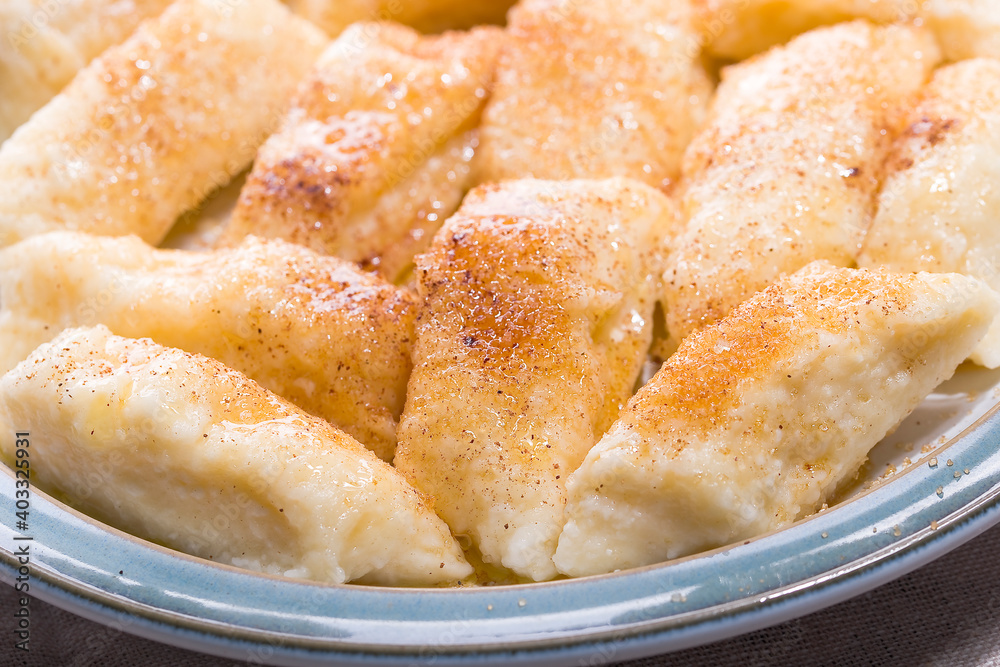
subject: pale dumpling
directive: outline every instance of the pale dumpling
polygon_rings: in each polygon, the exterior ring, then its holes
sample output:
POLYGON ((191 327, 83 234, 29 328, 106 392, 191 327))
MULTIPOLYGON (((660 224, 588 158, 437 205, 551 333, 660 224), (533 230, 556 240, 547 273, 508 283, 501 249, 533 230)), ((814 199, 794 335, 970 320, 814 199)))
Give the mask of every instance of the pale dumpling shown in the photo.
MULTIPOLYGON (((905 121, 906 129, 896 141, 878 200, 878 211, 866 238, 859 264, 863 266, 886 266, 898 271, 960 272, 978 277, 1000 290, 1000 60, 975 59, 938 69, 919 103, 908 111, 905 121)), ((1000 321, 973 354, 973 360, 993 369, 1000 365, 1000 321)))
POLYGON ((0 29, 4 37, 0 40, 0 143, 62 89, 78 71, 106 48, 124 40, 143 19, 157 15, 169 5, 170 0, 11 0, 4 0, 0 5, 0 29))
MULTIPOLYGON (((104 327, 67 330, 0 379, 0 421, 32 433, 31 463, 32 483, 67 500, 74 507, 132 534, 196 556, 257 571, 334 583, 353 581, 391 585, 436 585, 456 582, 472 573, 457 543, 427 503, 396 471, 339 429, 305 413, 217 361, 153 343, 114 336, 104 327)), ((13 438, 1 438, 3 458, 13 458, 13 438)))

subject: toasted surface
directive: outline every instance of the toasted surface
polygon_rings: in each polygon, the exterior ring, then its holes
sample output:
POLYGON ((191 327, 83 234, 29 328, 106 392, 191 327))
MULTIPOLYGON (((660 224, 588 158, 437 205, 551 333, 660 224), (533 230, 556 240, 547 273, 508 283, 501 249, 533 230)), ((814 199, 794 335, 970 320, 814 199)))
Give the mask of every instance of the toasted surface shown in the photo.
POLYGON ((754 55, 810 29, 861 17, 880 23, 919 22, 934 32, 947 59, 955 61, 977 56, 1000 57, 1000 5, 993 0, 695 0, 699 21, 708 52, 720 58, 739 60, 754 55))
POLYGON ((469 163, 477 141, 475 130, 492 81, 494 66, 502 35, 498 28, 479 28, 469 32, 426 37, 402 25, 365 23, 352 26, 325 52, 304 84, 280 128, 261 148, 222 242, 235 243, 248 234, 282 238, 359 263, 395 281, 412 267, 413 256, 427 247, 435 231, 457 207, 471 183, 469 163))
MULTIPOLYGON (((923 93, 922 101, 908 112, 905 132, 897 139, 888 163, 888 171, 879 199, 878 212, 866 238, 859 264, 866 266, 886 266, 898 271, 960 272, 978 277, 1000 290, 1000 228, 997 217, 1000 210, 1000 78, 1000 60, 974 59, 939 69, 923 93)), ((998 322, 973 358, 978 362, 993 368, 1000 366, 1000 326, 998 322)))
POLYGON ((326 44, 321 32, 304 20, 293 16, 276 0, 243 0, 223 12, 213 0, 179 0, 159 17, 145 23, 125 42, 109 49, 78 73, 71 83, 0 147, 0 245, 7 245, 28 236, 52 230, 71 229, 106 235, 136 234, 151 243, 160 242, 176 218, 249 164, 257 148, 287 105, 290 94, 326 44))
POLYGON ((135 237, 113 238, 66 232, 37 236, 0 251, 0 373, 6 372, 40 344, 54 338, 63 328, 104 324, 119 336, 152 338, 157 343, 216 358, 297 405, 347 431, 389 462, 395 446, 395 427, 405 399, 417 302, 412 295, 333 257, 324 257, 283 241, 250 238, 236 248, 205 253, 153 249, 135 237))
POLYGON ((57 3, 44 0, 5 0, 0 6, 0 24, 4 37, 0 42, 0 143, 65 86, 82 67, 108 47, 123 41, 143 19, 157 15, 170 4, 170 0, 61 0, 57 3))
POLYGON ((456 0, 407 0, 403 2, 396 0, 286 0, 287 4, 296 12, 315 22, 330 35, 336 37, 351 24, 357 22, 396 22, 411 26, 423 32, 440 32, 446 30, 468 29, 481 24, 498 24, 504 22, 507 10, 514 4, 514 0, 482 0, 475 2, 456 0))
POLYGON ((437 235, 430 251, 418 258, 418 288, 425 301, 418 323, 413 372, 400 425, 395 465, 416 487, 434 497, 437 510, 457 535, 469 536, 487 563, 508 568, 524 578, 543 580, 556 575, 551 559, 562 522, 566 480, 630 396, 649 344, 656 288, 655 251, 677 224, 670 199, 641 183, 617 179, 606 181, 514 181, 474 189, 437 235))
POLYGON ((600 573, 658 562, 716 547, 776 529, 818 509, 839 483, 855 475, 872 447, 960 364, 983 336, 998 309, 997 294, 980 281, 958 274, 893 274, 886 271, 839 269, 817 263, 753 296, 718 323, 688 337, 654 377, 632 398, 622 415, 569 480, 568 520, 554 560, 561 573, 575 576, 600 573))
POLYGON ((938 57, 930 34, 906 27, 877 27, 861 21, 815 30, 752 60, 727 68, 710 109, 709 120, 686 151, 682 208, 687 218, 686 229, 674 242, 664 279, 667 328, 675 341, 727 314, 728 310, 787 272, 793 272, 816 258, 847 266, 854 261, 874 211, 874 198, 896 120, 893 110, 907 102, 925 82, 938 57))
MULTIPOLYGON (((194 555, 263 572, 336 583, 355 581, 396 585, 430 585, 457 581, 472 572, 447 528, 398 473, 342 431, 298 409, 217 361, 158 345, 147 339, 133 340, 112 335, 103 327, 68 330, 0 379, 0 415, 38 438, 31 452, 32 482, 67 499, 75 507, 133 534, 194 555)), ((13 457, 11 439, 3 438, 4 458, 13 457)))
POLYGON ((485 112, 477 168, 479 182, 528 177, 553 179, 631 177, 662 188, 678 177, 683 151, 701 120, 711 92, 710 82, 697 59, 700 53, 689 0, 666 2, 634 0, 624 3, 607 0, 585 0, 567 3, 560 0, 525 0, 510 12, 509 39, 500 57, 496 88, 485 112))

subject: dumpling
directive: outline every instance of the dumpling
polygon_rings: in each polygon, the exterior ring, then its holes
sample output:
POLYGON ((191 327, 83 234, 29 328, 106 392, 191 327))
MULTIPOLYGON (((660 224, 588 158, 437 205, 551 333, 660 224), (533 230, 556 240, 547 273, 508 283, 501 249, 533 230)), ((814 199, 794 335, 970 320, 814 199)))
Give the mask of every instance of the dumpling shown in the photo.
POLYGON ((480 0, 472 2, 465 0, 286 0, 287 4, 296 12, 313 21, 334 38, 351 24, 357 22, 396 22, 411 26, 423 32, 438 32, 455 29, 465 29, 488 23, 503 23, 507 11, 515 0, 480 0))
POLYGON ((46 231, 69 229, 113 236, 135 234, 151 243, 159 243, 178 217, 247 166, 294 89, 325 46, 325 36, 308 22, 293 15, 276 0, 241 0, 224 11, 213 0, 179 0, 157 18, 144 23, 126 42, 110 48, 81 71, 74 80, 0 147, 0 247, 46 231))
POLYGON ((277 132, 262 146, 221 243, 235 243, 248 234, 282 238, 359 263, 393 281, 401 279, 412 266, 413 256, 427 247, 435 231, 457 207, 471 183, 469 163, 475 150, 480 113, 491 87, 496 56, 503 34, 498 28, 481 28, 468 32, 425 37, 406 27, 389 23, 365 23, 353 25, 324 53, 277 132))
POLYGON ((694 0, 697 6, 703 41, 708 52, 717 57, 733 60, 741 60, 784 42, 807 30, 856 18, 862 18, 881 23, 920 22, 936 35, 947 60, 960 60, 977 56, 1000 57, 1000 4, 993 0, 694 0))
POLYGON ((655 253, 676 228, 672 202, 658 191, 637 182, 617 179, 605 181, 515 181, 475 188, 436 236, 430 251, 418 258, 417 279, 424 305, 419 316, 411 375, 394 464, 414 486, 434 497, 437 510, 457 535, 471 538, 486 563, 504 567, 527 579, 544 580, 556 575, 551 558, 562 523, 566 479, 613 420, 631 393, 650 344, 657 283, 655 253))
MULTIPOLYGON (((909 110, 906 120, 907 130, 897 139, 878 201, 878 212, 867 236, 859 262, 863 266, 886 266, 898 271, 958 272, 979 277, 996 289, 1000 289, 1000 129, 1000 60, 975 59, 938 69, 919 104, 909 110)), ((973 356, 974 360, 993 369, 1000 365, 1000 321, 973 356)))
POLYGON ((627 176, 663 189, 678 177, 684 149, 702 119, 712 88, 701 63, 690 0, 614 2, 610 0, 523 0, 510 13, 508 42, 501 54, 495 90, 486 109, 476 170, 480 182, 529 177, 557 180, 627 176))
POLYGON ((918 18, 937 35, 945 56, 950 60, 955 61, 976 57, 1000 58, 1000 4, 994 0, 924 0, 918 12, 918 18))
POLYGON ((415 297, 347 263, 282 241, 250 238, 236 248, 205 253, 154 249, 134 237, 97 237, 71 231, 37 236, 0 251, 0 374, 8 371, 40 344, 53 339, 63 328, 104 324, 118 335, 150 338, 161 344, 214 357, 300 407, 339 426, 389 462, 394 454, 396 421, 403 408, 417 305, 415 297))
POLYGON ((855 475, 871 448, 961 363, 985 333, 998 309, 998 295, 979 280, 956 274, 893 274, 886 271, 838 269, 819 263, 778 282, 733 310, 728 317, 682 341, 680 348, 637 394, 568 482, 567 520, 554 559, 561 574, 580 576, 645 565, 702 551, 777 529, 819 509, 839 483, 855 475))
POLYGON ((715 56, 732 60, 742 60, 785 42, 800 34, 818 27, 858 18, 865 18, 879 23, 911 20, 916 12, 916 3, 911 0, 694 0, 705 38, 707 51, 715 56))
POLYGON ((877 27, 861 21, 815 30, 761 56, 725 69, 705 127, 696 135, 685 156, 682 207, 687 226, 672 245, 664 278, 664 299, 668 333, 674 341, 726 315, 727 311, 781 276, 819 258, 842 266, 853 263, 874 211, 875 196, 895 121, 894 109, 905 104, 924 85, 939 56, 929 33, 906 27, 877 27))
MULTIPOLYGON (((68 330, 0 379, 0 421, 32 432, 31 481, 92 516, 138 536, 201 557, 263 572, 335 583, 350 581, 396 585, 433 585, 458 581, 472 573, 456 541, 420 495, 393 469, 340 430, 305 413, 217 361, 141 340, 124 339, 98 327, 68 330)), ((0 438, 5 459, 13 457, 13 437, 0 438)))
POLYGON ((4 0, 0 5, 0 32, 4 37, 0 42, 0 143, 66 85, 80 69, 106 48, 124 40, 142 20, 160 13, 170 4, 170 0, 61 0, 57 3, 44 0, 4 0))

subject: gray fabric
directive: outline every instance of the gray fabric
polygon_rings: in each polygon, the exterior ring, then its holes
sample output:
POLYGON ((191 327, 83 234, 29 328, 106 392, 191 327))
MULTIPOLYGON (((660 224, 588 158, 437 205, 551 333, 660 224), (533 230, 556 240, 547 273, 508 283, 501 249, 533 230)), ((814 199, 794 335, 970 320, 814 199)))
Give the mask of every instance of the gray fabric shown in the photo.
MULTIPOLYGON (((1000 526, 975 540, 918 571, 853 600, 791 622, 729 640, 678 653, 624 663, 629 667, 751 667, 767 665, 861 667, 904 666, 1000 666, 1000 526)), ((142 667, 230 665, 245 664, 204 656, 136 637, 99 625, 35 600, 31 604, 31 650, 27 654, 13 649, 11 615, 17 602, 13 589, 0 585, 0 665, 142 667)), ((584 664, 606 664, 598 654, 584 664)))

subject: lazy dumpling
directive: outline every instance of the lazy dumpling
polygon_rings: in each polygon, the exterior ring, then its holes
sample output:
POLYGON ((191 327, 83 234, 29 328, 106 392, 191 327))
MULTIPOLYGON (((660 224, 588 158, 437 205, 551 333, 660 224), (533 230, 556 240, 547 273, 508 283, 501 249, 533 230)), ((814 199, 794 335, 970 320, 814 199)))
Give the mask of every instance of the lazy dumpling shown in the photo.
POLYGON ((777 529, 819 509, 839 483, 855 475, 872 447, 941 382, 949 377, 984 335, 998 309, 998 295, 979 280, 957 274, 895 274, 885 271, 838 269, 819 262, 787 277, 740 305, 718 323, 689 336, 661 369, 631 400, 621 416, 568 481, 567 519, 554 560, 560 572, 575 577, 655 563, 714 548, 777 529))
POLYGON ((437 510, 457 535, 469 537, 488 563, 505 567, 523 577, 542 581, 556 575, 551 558, 562 523, 566 479, 613 420, 632 392, 650 342, 657 281, 654 256, 676 226, 672 202, 657 190, 625 178, 605 181, 514 181, 475 188, 436 236, 430 251, 419 257, 416 275, 424 302, 418 322, 414 361, 394 464, 414 486, 434 497, 437 510))
POLYGON ((401 280, 412 265, 413 256, 427 247, 435 231, 458 206, 471 181, 470 162, 475 151, 480 113, 491 88, 495 59, 504 34, 497 28, 479 28, 469 32, 424 37, 407 27, 390 23, 361 23, 352 26, 326 50, 302 87, 277 132, 262 145, 221 243, 238 243, 246 234, 281 238, 361 264, 392 281, 401 280))
POLYGON ((0 374, 7 371, 42 343, 51 340, 64 328, 104 324, 118 335, 150 338, 161 344, 214 357, 309 412, 338 425, 389 462, 394 454, 396 421, 403 408, 417 305, 414 296, 340 259, 322 256, 283 241, 248 238, 236 248, 206 252, 154 249, 135 237, 99 237, 73 232, 58 232, 31 238, 0 251, 0 374))
POLYGON ((0 5, 0 28, 4 37, 0 41, 0 143, 66 85, 78 71, 106 48, 124 40, 143 19, 156 15, 168 6, 172 0, 60 0, 57 4, 40 0, 4 0, 0 5))
POLYGON ((435 33, 447 30, 466 29, 483 24, 503 22, 508 9, 514 4, 514 0, 478 0, 471 2, 467 0, 285 0, 292 10, 317 24, 334 38, 354 22, 396 22, 411 26, 423 32, 435 33))
POLYGON ((0 247, 42 232, 66 229, 114 236, 135 234, 154 245, 162 240, 176 219, 249 165, 256 149, 270 131, 274 116, 284 110, 299 80, 303 78, 327 42, 322 32, 303 19, 294 16, 276 0, 241 0, 224 9, 211 0, 178 0, 158 17, 143 23, 127 40, 105 51, 77 74, 71 83, 0 146, 0 247))
POLYGON ((1000 57, 1000 3, 991 0, 694 0, 698 9, 699 21, 706 50, 715 56, 731 60, 741 60, 788 40, 807 30, 856 18, 862 18, 881 23, 920 22, 935 34, 947 59, 955 61, 977 56, 1000 57))
POLYGON ((753 59, 727 68, 710 109, 708 121, 686 150, 681 204, 687 225, 672 245, 664 278, 664 299, 668 333, 674 341, 724 316, 732 308, 785 273, 794 272, 814 260, 826 260, 844 267, 853 263, 872 218, 881 169, 889 150, 896 105, 902 105, 923 86, 939 57, 930 33, 907 27, 879 27, 860 21, 813 31, 753 59))
POLYGON ((505 45, 498 64, 496 88, 485 111, 476 170, 479 183, 526 177, 553 179, 630 177, 662 189, 678 177, 683 151, 703 117, 712 88, 700 61, 690 0, 632 0, 623 3, 617 0, 523 0, 511 11, 505 45))
MULTIPOLYGON (((897 271, 958 272, 978 277, 1000 290, 1000 111, 1000 60, 974 59, 939 69, 924 92, 922 100, 906 113, 904 133, 897 140, 888 162, 887 173, 878 201, 878 212, 867 235, 858 264, 871 267, 883 265, 897 271)), ((999 321, 973 355, 973 360, 991 368, 1000 367, 1000 325, 999 321)))
POLYGON ((994 0, 925 0, 919 5, 917 17, 937 35, 943 51, 948 60, 955 61, 976 57, 1000 58, 1000 4, 994 0))
MULTIPOLYGON (((392 585, 433 585, 459 581, 472 571, 444 523, 398 473, 342 431, 298 409, 217 361, 143 340, 122 339, 99 327, 67 330, 0 379, 0 421, 32 432, 31 481, 90 515, 133 534, 197 556, 258 571, 335 583, 354 581, 392 585)), ((0 438, 4 458, 13 457, 13 437, 0 438)))

